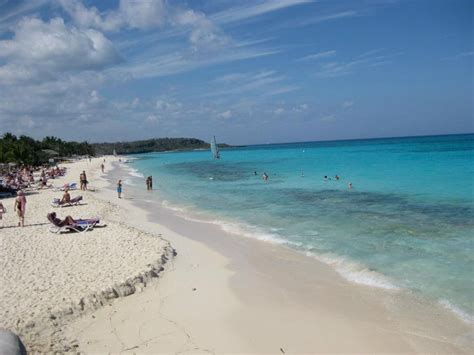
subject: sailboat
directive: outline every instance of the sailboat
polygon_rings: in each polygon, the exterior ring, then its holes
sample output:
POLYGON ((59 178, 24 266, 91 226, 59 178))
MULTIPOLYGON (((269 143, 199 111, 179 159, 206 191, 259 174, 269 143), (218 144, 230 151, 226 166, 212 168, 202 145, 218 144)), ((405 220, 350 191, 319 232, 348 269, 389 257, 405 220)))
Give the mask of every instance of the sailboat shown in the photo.
POLYGON ((213 136, 213 138, 211 142, 211 150, 214 159, 218 159, 220 158, 220 154, 216 141, 215 136, 213 136))

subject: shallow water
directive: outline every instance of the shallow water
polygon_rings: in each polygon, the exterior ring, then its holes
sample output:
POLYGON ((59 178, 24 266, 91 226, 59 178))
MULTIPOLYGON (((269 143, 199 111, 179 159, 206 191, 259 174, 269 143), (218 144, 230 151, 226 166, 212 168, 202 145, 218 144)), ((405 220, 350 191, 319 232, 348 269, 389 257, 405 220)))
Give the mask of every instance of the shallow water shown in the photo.
POLYGON ((378 287, 408 289, 441 302, 466 320, 472 320, 474 287, 472 282, 474 267, 473 241, 473 163, 474 135, 448 136, 252 146, 222 150, 221 160, 213 160, 210 151, 142 154, 127 167, 133 168, 130 183, 142 183, 141 174, 154 176, 154 185, 167 206, 174 208, 189 217, 200 218, 219 225, 226 230, 272 242, 287 244, 332 265, 349 280, 378 287), (271 177, 266 184, 261 177, 264 171, 271 177), (353 189, 347 187, 351 181, 353 189))

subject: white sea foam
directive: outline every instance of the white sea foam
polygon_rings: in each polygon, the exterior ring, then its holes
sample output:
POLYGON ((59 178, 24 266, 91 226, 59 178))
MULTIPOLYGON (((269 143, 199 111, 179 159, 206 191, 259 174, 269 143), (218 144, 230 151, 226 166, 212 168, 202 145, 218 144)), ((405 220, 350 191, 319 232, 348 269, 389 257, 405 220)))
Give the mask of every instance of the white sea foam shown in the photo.
POLYGON ((141 173, 136 169, 126 165, 124 165, 124 169, 127 170, 129 175, 139 178, 144 178, 144 175, 141 173))
POLYGON ((342 276, 348 281, 368 286, 390 290, 399 290, 399 287, 395 285, 385 276, 375 271, 371 270, 359 263, 347 260, 343 257, 337 256, 330 254, 323 254, 319 255, 312 252, 305 252, 306 255, 313 257, 331 266, 342 276))
POLYGON ((135 186, 135 185, 132 181, 131 179, 124 179, 123 181, 125 185, 128 185, 135 186))
MULTIPOLYGON (((169 209, 173 211, 180 212, 185 212, 185 208, 183 207, 179 207, 175 205, 173 205, 167 200, 163 200, 161 204, 162 204, 163 207, 169 209)), ((180 216, 183 217, 185 216, 180 216)))
MULTIPOLYGON (((219 226, 222 230, 226 232, 275 244, 292 246, 298 249, 303 248, 308 251, 301 253, 315 258, 320 261, 329 265, 348 281, 368 286, 391 290, 399 290, 399 288, 385 276, 375 271, 369 269, 361 264, 348 260, 343 257, 330 254, 319 254, 312 252, 312 247, 298 242, 287 240, 274 233, 269 233, 258 227, 242 223, 228 221, 221 219, 214 219, 210 216, 206 216, 200 217, 186 208, 177 206, 172 204, 167 200, 163 200, 162 205, 166 208, 178 212, 178 215, 188 221, 213 224, 219 226)), ((279 228, 272 228, 271 232, 277 232, 283 229, 279 228)), ((318 231, 308 231, 313 235, 319 235, 318 231)))
POLYGON ((474 325, 474 315, 471 315, 457 307, 450 303, 449 301, 443 299, 439 301, 441 305, 453 313, 459 318, 468 324, 473 325, 474 325))

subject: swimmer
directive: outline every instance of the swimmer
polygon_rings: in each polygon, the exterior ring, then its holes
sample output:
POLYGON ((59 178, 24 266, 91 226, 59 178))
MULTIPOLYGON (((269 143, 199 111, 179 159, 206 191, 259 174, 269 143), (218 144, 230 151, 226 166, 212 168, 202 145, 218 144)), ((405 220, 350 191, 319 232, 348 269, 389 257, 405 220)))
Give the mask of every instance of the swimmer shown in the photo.
POLYGON ((351 189, 353 188, 353 184, 351 182, 348 184, 348 188, 351 189))
POLYGON ((338 180, 341 178, 337 175, 335 175, 335 179, 338 180))
POLYGON ((265 182, 268 181, 269 177, 266 173, 265 171, 263 174, 263 179, 265 182))
POLYGON ((324 181, 328 181, 328 177, 326 176, 324 176, 324 181))

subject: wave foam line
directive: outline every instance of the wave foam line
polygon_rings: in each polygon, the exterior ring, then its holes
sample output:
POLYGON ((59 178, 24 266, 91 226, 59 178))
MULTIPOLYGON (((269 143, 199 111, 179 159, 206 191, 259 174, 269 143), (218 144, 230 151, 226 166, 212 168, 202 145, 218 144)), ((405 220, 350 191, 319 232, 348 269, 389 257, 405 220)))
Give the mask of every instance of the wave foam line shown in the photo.
MULTIPOLYGON (((226 232, 275 244, 286 245, 294 247, 300 252, 305 255, 312 257, 334 268, 342 277, 351 282, 368 286, 389 290, 397 290, 401 289, 397 286, 386 277, 381 274, 369 269, 361 264, 348 260, 343 257, 327 254, 317 254, 313 252, 299 250, 297 249, 305 246, 301 243, 287 240, 276 234, 272 233, 268 233, 255 226, 252 226, 241 223, 232 222, 216 219, 202 219, 192 216, 194 214, 187 209, 188 208, 173 206, 166 200, 162 202, 163 207, 178 212, 179 216, 189 221, 201 223, 207 223, 216 225, 226 232)), ((318 236, 317 231, 311 231, 318 236)))
POLYGON ((459 318, 466 323, 470 325, 474 325, 474 315, 471 315, 464 311, 459 308, 448 301, 444 299, 443 299, 438 302, 444 307, 453 313, 459 318))

